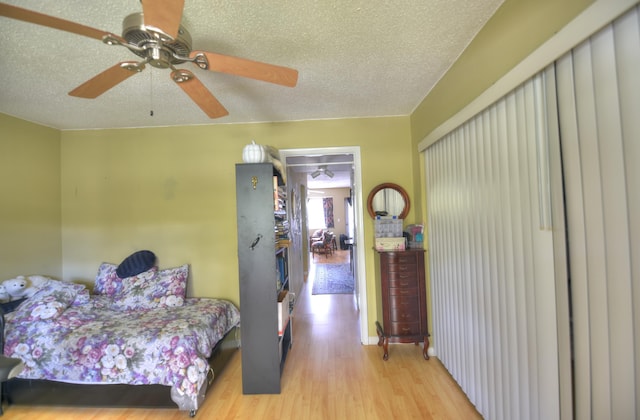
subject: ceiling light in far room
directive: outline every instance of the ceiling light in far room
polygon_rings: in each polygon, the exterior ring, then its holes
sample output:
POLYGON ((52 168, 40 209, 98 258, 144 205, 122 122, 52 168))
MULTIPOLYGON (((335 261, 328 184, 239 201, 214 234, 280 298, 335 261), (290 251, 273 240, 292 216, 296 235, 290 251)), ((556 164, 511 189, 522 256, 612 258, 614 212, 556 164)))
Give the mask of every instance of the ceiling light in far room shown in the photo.
POLYGON ((311 173, 311 177, 315 179, 316 178, 321 175, 324 174, 330 178, 333 178, 334 174, 333 172, 328 169, 326 165, 323 165, 318 167, 315 171, 311 173))

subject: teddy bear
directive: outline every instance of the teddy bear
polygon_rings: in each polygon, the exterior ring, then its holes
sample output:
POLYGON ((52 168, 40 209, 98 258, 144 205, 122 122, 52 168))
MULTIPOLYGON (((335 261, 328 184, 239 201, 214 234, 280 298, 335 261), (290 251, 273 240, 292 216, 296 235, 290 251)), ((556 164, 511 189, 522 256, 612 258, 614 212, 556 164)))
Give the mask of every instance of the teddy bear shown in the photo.
POLYGON ((0 303, 2 303, 9 302, 11 299, 11 297, 7 291, 5 286, 2 284, 0 284, 0 303))
POLYGON ((15 300, 23 298, 33 294, 28 286, 28 282, 24 276, 19 276, 15 278, 3 281, 2 284, 9 295, 11 300, 15 300))
MULTIPOLYGON (((50 279, 43 276, 35 275, 29 277, 20 275, 13 279, 6 280, 1 283, 1 285, 9 296, 9 300, 16 300, 33 296, 40 287, 50 279)), ((2 300, 2 291, 0 288, 0 300, 2 300)))
POLYGON ((39 289, 46 283, 50 280, 53 280, 49 277, 48 277, 40 275, 30 275, 26 277, 29 282, 31 287, 35 288, 37 290, 39 289))

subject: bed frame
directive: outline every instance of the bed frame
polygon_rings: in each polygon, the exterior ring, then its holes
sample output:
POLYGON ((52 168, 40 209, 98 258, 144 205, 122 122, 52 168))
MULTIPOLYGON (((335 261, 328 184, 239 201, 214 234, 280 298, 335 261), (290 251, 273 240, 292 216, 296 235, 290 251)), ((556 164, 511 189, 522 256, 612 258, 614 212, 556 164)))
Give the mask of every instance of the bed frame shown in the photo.
MULTIPOLYGON (((7 400, 9 404, 26 405, 45 405, 91 407, 130 407, 153 408, 177 408, 177 404, 171 399, 170 392, 171 388, 163 385, 139 385, 111 384, 107 385, 77 384, 45 380, 38 380, 14 378, 3 384, 2 394, 7 400)), ((224 338, 216 344, 209 359, 209 364, 213 372, 213 378, 209 379, 208 390, 240 345, 239 325, 227 333, 224 338)), ((194 417, 197 410, 190 410, 189 416, 194 417)))

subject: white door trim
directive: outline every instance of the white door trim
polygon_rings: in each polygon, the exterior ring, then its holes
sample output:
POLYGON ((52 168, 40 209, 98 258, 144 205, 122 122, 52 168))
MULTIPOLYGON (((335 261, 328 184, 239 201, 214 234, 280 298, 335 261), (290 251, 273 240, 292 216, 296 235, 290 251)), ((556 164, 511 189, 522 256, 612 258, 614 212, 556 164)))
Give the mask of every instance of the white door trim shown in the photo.
POLYGON ((354 162, 354 177, 352 185, 352 204, 354 208, 354 227, 356 234, 356 253, 353 258, 356 258, 356 272, 354 273, 357 284, 358 296, 357 294, 360 323, 360 340, 362 344, 369 344, 368 330, 367 301, 367 291, 366 278, 361 267, 365 267, 365 259, 363 247, 358 245, 364 243, 364 231, 363 233, 364 220, 362 192, 361 155, 359 146, 308 148, 298 149, 285 149, 279 150, 282 162, 286 166, 286 158, 293 156, 326 155, 339 154, 352 154, 354 162))

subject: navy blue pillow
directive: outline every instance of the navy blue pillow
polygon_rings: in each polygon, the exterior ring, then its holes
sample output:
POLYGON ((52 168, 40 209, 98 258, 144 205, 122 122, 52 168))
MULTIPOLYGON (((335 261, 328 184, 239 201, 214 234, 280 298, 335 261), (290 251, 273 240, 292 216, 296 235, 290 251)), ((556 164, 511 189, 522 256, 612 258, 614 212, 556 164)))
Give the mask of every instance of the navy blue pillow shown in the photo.
POLYGON ((0 304, 0 306, 2 309, 2 313, 6 314, 15 311, 16 308, 23 302, 28 298, 22 298, 20 299, 0 304))
POLYGON ((156 257, 153 252, 146 250, 141 251, 138 251, 125 258, 116 269, 116 274, 121 278, 131 277, 146 271, 156 265, 156 257))

